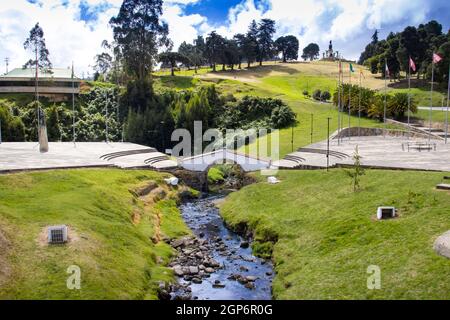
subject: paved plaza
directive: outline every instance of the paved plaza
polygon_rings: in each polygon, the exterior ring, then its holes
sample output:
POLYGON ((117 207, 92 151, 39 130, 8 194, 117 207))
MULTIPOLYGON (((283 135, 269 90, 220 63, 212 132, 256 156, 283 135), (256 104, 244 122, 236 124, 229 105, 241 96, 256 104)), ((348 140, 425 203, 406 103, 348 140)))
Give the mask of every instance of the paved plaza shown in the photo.
MULTIPOLYGON (((38 143, 0 143, 0 173, 15 172, 14 171, 71 168, 110 167, 127 168, 144 168, 160 170, 173 168, 177 166, 177 162, 172 160, 166 155, 146 146, 129 143, 98 143, 49 143, 49 153, 40 153, 38 143)), ((340 145, 336 139, 330 140, 330 166, 349 165, 354 164, 353 155, 357 145, 363 166, 376 168, 425 170, 450 172, 450 144, 446 144, 441 140, 431 140, 433 146, 432 150, 422 149, 421 151, 407 146, 408 140, 404 137, 380 136, 361 137, 343 138, 340 145)), ((313 168, 325 168, 327 164, 326 152, 327 148, 326 140, 301 149, 287 156, 283 160, 272 162, 275 167, 290 169, 313 168)), ((413 146, 417 143, 429 144, 427 139, 412 139, 408 142, 413 146)))
MULTIPOLYGON (((419 150, 412 148, 408 151, 407 144, 408 140, 403 137, 396 137, 370 136, 368 137, 352 137, 351 139, 345 138, 339 143, 336 139, 330 140, 330 149, 334 155, 330 156, 330 165, 352 165, 354 161, 352 157, 355 151, 356 145, 358 147, 362 165, 377 168, 407 169, 420 170, 445 171, 450 171, 450 144, 446 144, 440 140, 431 140, 431 144, 436 144, 436 150, 419 150)), ((327 145, 327 141, 321 142, 308 146, 307 152, 301 151, 292 153, 284 159, 274 163, 279 166, 292 169, 303 166, 322 167, 326 167, 327 163, 326 155, 327 145)), ((420 143, 428 144, 428 139, 410 139, 409 142, 413 145, 420 143)))
POLYGON ((156 151, 155 149, 140 145, 129 143, 63 143, 49 143, 49 152, 45 153, 40 153, 38 144, 34 142, 24 143, 4 143, 0 144, 0 172, 11 172, 23 170, 36 170, 47 169, 70 168, 107 167, 132 168, 145 167, 156 169, 161 169, 176 166, 176 162, 172 161, 165 155, 156 151), (110 156, 102 157, 106 155, 110 156))

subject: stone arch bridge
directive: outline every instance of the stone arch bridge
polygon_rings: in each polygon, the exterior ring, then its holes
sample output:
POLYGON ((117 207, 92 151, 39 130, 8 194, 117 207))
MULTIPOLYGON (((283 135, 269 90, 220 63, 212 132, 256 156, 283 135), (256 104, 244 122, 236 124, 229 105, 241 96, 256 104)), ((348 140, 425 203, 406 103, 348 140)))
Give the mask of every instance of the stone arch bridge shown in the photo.
POLYGON ((170 171, 176 176, 192 187, 202 191, 208 191, 208 181, 207 177, 209 169, 215 165, 229 163, 239 165, 244 172, 250 172, 262 170, 269 170, 272 166, 272 160, 268 159, 258 158, 234 151, 226 149, 222 149, 211 152, 191 157, 183 158, 178 160, 178 168, 170 171))

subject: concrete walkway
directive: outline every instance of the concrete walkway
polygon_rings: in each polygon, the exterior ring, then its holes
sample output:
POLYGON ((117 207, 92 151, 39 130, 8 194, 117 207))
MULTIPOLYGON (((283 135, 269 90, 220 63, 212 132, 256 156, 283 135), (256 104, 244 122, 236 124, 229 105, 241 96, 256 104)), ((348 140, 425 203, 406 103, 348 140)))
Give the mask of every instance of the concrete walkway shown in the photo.
POLYGON ((25 170, 36 170, 66 168, 112 167, 127 168, 144 168, 163 169, 176 166, 176 162, 172 161, 164 154, 158 152, 154 149, 145 146, 129 143, 75 143, 49 143, 49 153, 40 153, 37 143, 33 142, 19 143, 4 143, 0 144, 0 173, 11 172, 25 170), (101 157, 107 154, 118 153, 119 151, 119 155, 109 160, 101 157), (157 159, 150 164, 145 161, 150 159, 157 159), (139 154, 133 154, 133 151, 139 151, 139 154))
MULTIPOLYGON (((371 167, 391 169, 401 169, 422 170, 441 171, 450 172, 450 144, 445 145, 443 142, 436 140, 436 151, 422 151, 412 150, 408 153, 407 148, 403 152, 402 144, 407 142, 406 138, 394 137, 371 136, 369 137, 355 137, 343 139, 340 146, 336 140, 332 140, 330 144, 330 150, 344 153, 348 157, 342 159, 332 156, 330 158, 330 166, 343 165, 352 165, 354 161, 352 159, 356 146, 358 146, 360 156, 362 156, 362 165, 371 167)), ((284 159, 274 163, 281 168, 285 168, 292 169, 304 167, 316 167, 321 168, 326 167, 326 155, 322 154, 312 154, 299 151, 291 154, 284 159), (300 164, 290 160, 288 160, 290 155, 299 158, 303 158, 300 164)), ((307 147, 320 150, 327 150, 327 141, 324 141, 307 147)), ((427 143, 427 140, 410 140, 409 141, 412 142, 422 142, 427 143)))

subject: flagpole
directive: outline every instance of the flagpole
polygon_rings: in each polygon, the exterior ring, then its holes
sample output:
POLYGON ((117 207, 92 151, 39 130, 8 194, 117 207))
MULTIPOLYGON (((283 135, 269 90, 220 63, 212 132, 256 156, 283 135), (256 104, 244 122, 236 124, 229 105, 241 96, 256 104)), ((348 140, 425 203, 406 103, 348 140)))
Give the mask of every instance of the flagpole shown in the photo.
POLYGON ((430 144, 431 142, 431 131, 432 123, 433 99, 433 95, 434 77, 434 55, 435 53, 433 51, 432 64, 432 71, 431 86, 430 99, 430 103, 429 122, 429 136, 428 139, 430 144))
POLYGON ((351 126, 351 94, 352 90, 351 83, 351 73, 352 73, 351 69, 351 65, 350 63, 349 72, 349 97, 348 114, 348 139, 351 140, 351 136, 350 132, 351 126))
POLYGON ((408 81, 408 141, 410 138, 411 133, 410 120, 410 114, 411 96, 411 57, 409 57, 408 66, 409 66, 408 81))
POLYGON ((362 70, 360 70, 359 83, 359 98, 358 115, 358 136, 360 136, 361 122, 361 100, 362 82, 362 70))
POLYGON ((73 136, 73 140, 74 146, 76 146, 76 142, 75 123, 75 95, 74 76, 74 64, 72 61, 72 103, 73 121, 72 126, 73 136))
POLYGON ((338 145, 340 145, 340 141, 341 125, 341 61, 339 57, 338 67, 339 71, 338 69, 338 145))
POLYGON ((385 59, 385 82, 384 99, 384 130, 383 132, 385 138, 386 136, 386 122, 387 104, 387 69, 388 71, 387 63, 387 59, 385 59))
POLYGON ((110 142, 109 141, 108 132, 108 109, 109 99, 107 90, 105 90, 106 99, 105 102, 106 102, 105 107, 105 113, 106 117, 105 117, 106 139, 106 143, 110 142))
POLYGON ((447 144, 448 138, 448 120, 449 108, 450 90, 450 65, 449 65, 448 90, 447 98, 446 115, 446 126, 445 144, 447 144))

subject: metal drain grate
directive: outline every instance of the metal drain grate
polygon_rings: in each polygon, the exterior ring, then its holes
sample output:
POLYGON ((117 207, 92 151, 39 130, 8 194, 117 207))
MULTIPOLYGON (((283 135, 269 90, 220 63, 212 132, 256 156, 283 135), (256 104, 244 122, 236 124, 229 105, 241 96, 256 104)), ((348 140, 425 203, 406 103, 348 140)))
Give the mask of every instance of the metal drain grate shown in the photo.
POLYGON ((67 242, 67 226, 63 225, 61 226, 53 226, 48 228, 48 243, 51 244, 62 244, 67 242))

